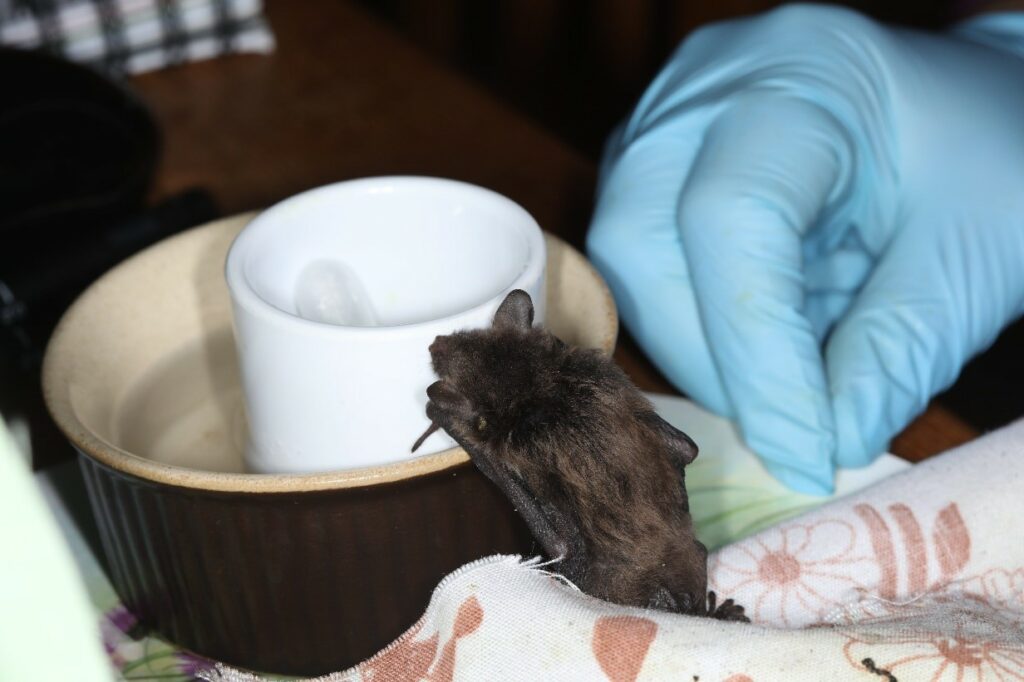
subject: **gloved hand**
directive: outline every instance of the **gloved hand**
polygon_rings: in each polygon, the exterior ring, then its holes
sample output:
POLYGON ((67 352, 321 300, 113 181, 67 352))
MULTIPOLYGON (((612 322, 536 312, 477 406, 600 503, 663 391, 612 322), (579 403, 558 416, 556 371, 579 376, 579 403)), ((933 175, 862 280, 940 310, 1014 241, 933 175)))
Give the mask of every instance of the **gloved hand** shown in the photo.
POLYGON ((819 6, 791 6, 754 18, 714 25, 697 31, 684 42, 607 145, 596 212, 588 239, 589 254, 612 288, 623 319, 656 364, 684 392, 717 413, 737 419, 746 440, 774 476, 793 489, 812 493, 831 492, 835 468, 868 465, 936 393, 953 382, 965 361, 992 342, 1003 325, 1024 311, 1024 13, 983 16, 944 35, 889 28, 848 10, 819 6))

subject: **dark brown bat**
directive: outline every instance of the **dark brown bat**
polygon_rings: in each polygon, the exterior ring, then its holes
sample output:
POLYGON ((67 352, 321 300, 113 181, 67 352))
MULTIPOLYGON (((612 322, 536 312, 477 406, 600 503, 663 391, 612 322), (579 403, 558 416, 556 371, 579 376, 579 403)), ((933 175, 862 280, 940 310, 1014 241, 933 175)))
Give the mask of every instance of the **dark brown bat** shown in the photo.
POLYGON ((433 424, 414 446, 413 451, 437 428, 444 428, 469 454, 474 464, 510 498, 549 558, 561 558, 557 570, 588 594, 616 603, 744 621, 743 608, 728 600, 716 606, 714 594, 707 595, 706 549, 694 536, 684 481, 684 467, 697 456, 697 447, 690 438, 658 417, 650 403, 611 360, 597 351, 570 347, 544 329, 532 327, 533 305, 528 293, 517 289, 509 294, 498 309, 491 328, 438 336, 429 348, 438 380, 428 388, 427 413, 433 424))

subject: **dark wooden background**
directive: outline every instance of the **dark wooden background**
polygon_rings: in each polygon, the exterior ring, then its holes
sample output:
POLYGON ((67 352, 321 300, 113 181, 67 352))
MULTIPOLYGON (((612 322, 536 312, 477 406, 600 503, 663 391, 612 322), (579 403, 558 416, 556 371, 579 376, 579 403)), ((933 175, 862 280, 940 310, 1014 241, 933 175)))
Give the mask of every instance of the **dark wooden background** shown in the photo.
MULTIPOLYGON (((621 118, 679 41, 694 29, 707 23, 752 14, 783 4, 774 0, 717 0, 708 2, 671 0, 359 0, 365 6, 386 19, 423 50, 497 94, 591 158, 596 158, 608 130, 621 118)), ((885 21, 933 28, 948 22, 955 12, 945 3, 922 0, 882 1, 837 2, 885 21)))

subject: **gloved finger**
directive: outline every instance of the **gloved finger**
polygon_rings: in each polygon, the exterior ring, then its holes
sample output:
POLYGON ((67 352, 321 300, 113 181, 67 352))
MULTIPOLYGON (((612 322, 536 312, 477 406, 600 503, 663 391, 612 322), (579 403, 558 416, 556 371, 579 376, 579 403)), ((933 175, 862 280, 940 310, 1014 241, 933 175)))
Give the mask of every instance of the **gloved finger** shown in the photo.
POLYGON ((588 256, 607 281, 615 297, 621 319, 644 348, 649 357, 676 386, 709 409, 728 417, 732 414, 704 336, 676 223, 676 207, 679 194, 702 135, 701 121, 682 116, 669 125, 626 142, 615 136, 610 141, 602 174, 600 195, 587 239, 588 256))
POLYGON ((849 308, 853 299, 853 295, 843 292, 807 293, 803 313, 811 326, 812 332, 819 345, 823 345, 825 340, 835 323, 849 308))
POLYGON ((983 233, 945 215, 921 215, 913 224, 905 227, 886 251, 849 312, 836 327, 826 347, 827 372, 832 389, 837 438, 837 461, 840 466, 865 466, 886 449, 890 439, 926 407, 930 398, 953 382, 966 360, 993 341, 1004 323, 1020 313, 1024 284, 1019 258, 1024 251, 1024 220, 1019 215, 989 216, 983 233))
POLYGON ((814 334, 820 345, 837 321, 847 312, 857 293, 870 273, 874 263, 874 257, 862 247, 845 246, 830 253, 818 256, 804 251, 804 270, 806 293, 804 314, 811 324, 814 334))
POLYGON ((848 138, 835 119, 816 105, 783 94, 747 94, 712 123, 679 202, 679 227, 708 344, 746 440, 775 476, 794 489, 819 494, 833 490, 834 425, 821 352, 811 324, 804 314, 806 284, 802 261, 802 237, 826 207, 841 198, 849 168, 848 138))

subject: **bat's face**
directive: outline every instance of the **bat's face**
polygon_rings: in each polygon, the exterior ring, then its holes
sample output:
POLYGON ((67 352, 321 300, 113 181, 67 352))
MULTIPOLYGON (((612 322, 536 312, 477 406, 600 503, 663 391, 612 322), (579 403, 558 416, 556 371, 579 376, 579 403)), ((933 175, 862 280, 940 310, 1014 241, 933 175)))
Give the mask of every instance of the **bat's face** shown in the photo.
POLYGON ((492 448, 512 449, 526 447, 542 427, 555 428, 564 415, 559 412, 564 405, 564 378, 559 372, 570 349, 547 331, 532 327, 533 313, 532 301, 524 291, 514 291, 508 295, 497 311, 492 326, 488 329, 464 331, 437 337, 430 347, 432 363, 439 380, 429 390, 428 416, 465 446, 480 445, 492 448))
POLYGON ((564 344, 552 335, 537 329, 518 330, 493 328, 439 336, 430 347, 432 362, 439 379, 428 392, 432 402, 447 409, 451 418, 459 422, 460 438, 482 444, 525 443, 541 421, 551 422, 557 416, 554 412, 559 391, 557 371, 566 350, 564 344))

